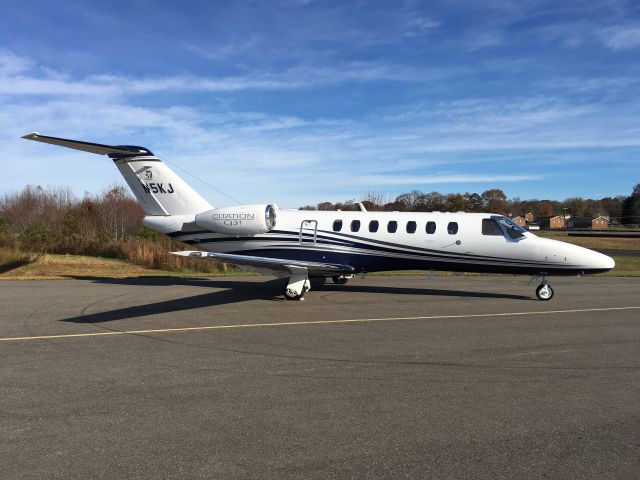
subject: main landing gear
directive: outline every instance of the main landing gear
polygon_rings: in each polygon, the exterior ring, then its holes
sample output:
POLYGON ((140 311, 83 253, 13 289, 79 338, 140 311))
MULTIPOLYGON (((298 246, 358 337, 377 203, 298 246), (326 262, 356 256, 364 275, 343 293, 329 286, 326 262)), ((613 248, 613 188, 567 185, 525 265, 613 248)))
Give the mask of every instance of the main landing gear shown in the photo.
POLYGON ((342 274, 340 275, 336 275, 332 277, 333 284, 334 283, 339 285, 343 285, 346 284, 349 280, 353 278, 353 274, 342 274))
POLYGON ((542 277, 542 283, 537 287, 536 291, 536 295, 538 299, 542 301, 546 301, 550 300, 553 296, 554 292, 552 288, 544 277, 542 277))
POLYGON ((299 267, 289 267, 289 269, 292 273, 286 286, 283 293, 286 300, 304 300, 304 294, 310 290, 310 282, 307 269, 299 267))

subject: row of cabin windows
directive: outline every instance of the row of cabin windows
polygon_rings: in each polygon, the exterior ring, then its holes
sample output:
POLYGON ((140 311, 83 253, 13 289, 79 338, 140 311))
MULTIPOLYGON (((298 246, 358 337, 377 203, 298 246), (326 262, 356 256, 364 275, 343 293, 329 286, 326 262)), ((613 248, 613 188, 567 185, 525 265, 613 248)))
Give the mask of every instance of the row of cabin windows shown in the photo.
MULTIPOLYGON (((436 231, 436 222, 430 221, 425 224, 425 232, 428 234, 434 234, 436 231)), ((447 232, 452 235, 458 233, 458 226, 457 222, 449 222, 447 226, 447 232)), ((416 232, 417 228, 417 223, 414 221, 408 221, 406 224, 406 232, 412 234, 416 232)), ((374 233, 378 231, 380 226, 379 221, 375 220, 370 220, 368 228, 370 232, 374 233)), ((389 221, 387 224, 387 232, 394 233, 398 230, 398 221, 389 221)), ((359 232, 361 225, 361 220, 353 220, 350 225, 350 230, 353 232, 359 232)), ((342 230, 343 224, 342 220, 335 220, 333 223, 333 231, 338 232, 342 230)))

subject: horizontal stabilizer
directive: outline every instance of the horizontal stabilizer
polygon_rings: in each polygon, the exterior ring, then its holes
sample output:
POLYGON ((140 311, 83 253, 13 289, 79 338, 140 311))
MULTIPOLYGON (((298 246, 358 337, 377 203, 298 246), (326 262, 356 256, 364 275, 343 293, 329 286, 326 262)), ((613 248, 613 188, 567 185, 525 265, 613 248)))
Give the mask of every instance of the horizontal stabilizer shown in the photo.
POLYGON ((267 257, 250 256, 242 255, 196 251, 182 251, 178 252, 171 252, 171 254, 179 256, 216 260, 235 265, 269 269, 279 271, 290 271, 294 268, 305 268, 310 272, 321 274, 351 274, 355 270, 351 266, 339 264, 328 264, 324 263, 282 259, 267 257))
POLYGON ((35 132, 24 136, 21 138, 70 148, 96 154, 121 156, 144 155, 152 155, 152 153, 146 149, 141 147, 117 146, 112 146, 81 141, 41 135, 35 132))

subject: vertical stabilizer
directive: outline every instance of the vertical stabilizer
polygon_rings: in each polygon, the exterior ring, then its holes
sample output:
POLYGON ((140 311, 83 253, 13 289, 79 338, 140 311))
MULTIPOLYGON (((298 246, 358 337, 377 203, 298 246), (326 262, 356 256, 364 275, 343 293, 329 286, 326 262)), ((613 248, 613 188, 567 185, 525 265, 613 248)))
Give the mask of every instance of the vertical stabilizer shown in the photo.
POLYGON ((46 136, 33 133, 21 138, 43 142, 98 154, 108 155, 114 162, 135 196, 142 206, 146 216, 190 215, 199 213, 213 208, 210 204, 149 150, 143 147, 131 146, 112 146, 46 136))

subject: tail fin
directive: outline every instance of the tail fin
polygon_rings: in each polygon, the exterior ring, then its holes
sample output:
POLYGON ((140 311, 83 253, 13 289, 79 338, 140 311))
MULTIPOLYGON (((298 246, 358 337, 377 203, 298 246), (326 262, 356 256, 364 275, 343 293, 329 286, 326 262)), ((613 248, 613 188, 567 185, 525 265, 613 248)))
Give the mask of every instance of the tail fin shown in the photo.
POLYGON ((199 213, 213 208, 211 205, 151 152, 146 148, 134 146, 111 146, 47 136, 31 133, 22 138, 71 148, 97 154, 108 155, 114 162, 143 208, 146 215, 185 215, 199 213))

